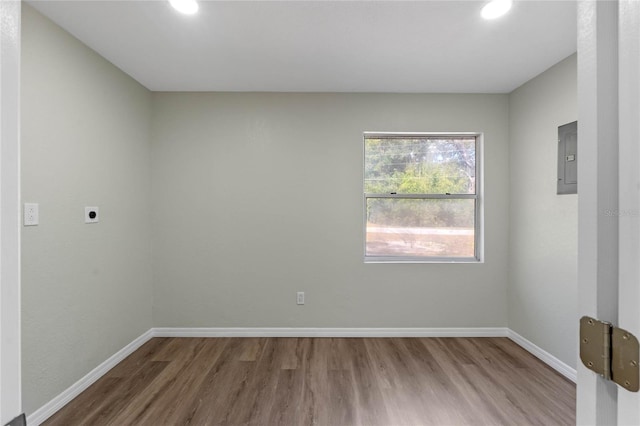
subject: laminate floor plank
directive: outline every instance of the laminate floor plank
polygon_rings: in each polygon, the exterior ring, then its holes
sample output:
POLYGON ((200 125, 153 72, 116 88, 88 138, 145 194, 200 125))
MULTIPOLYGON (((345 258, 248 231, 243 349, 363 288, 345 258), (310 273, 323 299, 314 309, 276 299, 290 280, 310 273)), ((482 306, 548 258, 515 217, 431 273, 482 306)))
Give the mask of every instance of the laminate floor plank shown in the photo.
POLYGON ((495 345, 510 353, 519 360, 518 365, 524 365, 524 374, 516 365, 515 369, 524 380, 515 381, 529 399, 535 399, 540 406, 548 407, 546 411, 540 414, 549 418, 549 423, 568 424, 575 423, 575 384, 556 373, 553 369, 538 359, 532 356, 525 350, 508 339, 494 339, 495 345))
POLYGON ((280 368, 286 370, 294 370, 298 368, 298 363, 299 359, 298 354, 298 346, 302 339, 292 338, 282 338, 277 340, 282 348, 282 356, 280 364, 280 368))
POLYGON ((265 340, 261 343, 261 351, 256 354, 254 365, 251 365, 252 373, 248 378, 247 386, 237 397, 230 408, 229 424, 261 424, 270 414, 271 408, 274 402, 275 394, 278 383, 279 373, 285 348, 282 341, 271 339, 265 340))
POLYGON ((138 395, 143 394, 150 385, 164 370, 168 364, 167 362, 151 362, 147 367, 139 370, 132 376, 126 379, 122 379, 123 381, 117 392, 111 393, 104 398, 101 409, 84 418, 87 425, 98 424, 108 424, 122 412, 128 409, 130 401, 138 395))
POLYGON ((384 400, 382 393, 377 385, 375 369, 367 351, 364 339, 347 339, 346 344, 349 349, 349 355, 353 361, 353 365, 352 374, 356 397, 355 404, 357 411, 358 424, 364 426, 374 426, 378 425, 383 426, 392 424, 384 400))
POLYGON ((256 342, 248 339, 231 339, 200 385, 197 398, 187 403, 187 412, 191 413, 188 420, 188 424, 201 425, 225 425, 230 424, 230 417, 233 413, 232 408, 236 402, 247 388, 252 374, 255 369, 255 362, 249 362, 240 360, 256 342))
POLYGON ((308 339, 301 353, 301 360, 300 367, 304 373, 304 383, 302 397, 300 403, 302 408, 301 411, 300 424, 309 425, 328 425, 329 417, 329 411, 333 409, 330 405, 331 391, 328 381, 328 358, 331 339, 323 338, 317 339, 308 339))
POLYGON ((86 424, 87 419, 104 405, 106 398, 119 390, 123 378, 116 378, 102 377, 88 388, 76 398, 73 401, 73 405, 69 404, 64 407, 47 420, 47 425, 52 426, 63 426, 71 424, 86 424), (84 410, 77 410, 73 406, 81 406, 84 410))
POLYGON ((495 407, 487 400, 483 390, 467 376, 462 368, 464 364, 460 364, 453 356, 449 349, 448 339, 435 338, 433 339, 421 339, 422 343, 426 346, 438 364, 442 367, 444 371, 452 380, 462 398, 456 403, 464 403, 464 407, 474 416, 473 422, 468 424, 490 425, 503 424, 510 424, 500 415, 500 410, 495 407))
POLYGON ((304 371, 300 367, 304 361, 303 351, 308 350, 308 340, 294 338, 272 339, 275 343, 276 349, 272 355, 266 350, 261 359, 259 368, 269 370, 268 382, 262 386, 265 392, 257 397, 260 403, 250 419, 249 424, 260 426, 265 424, 265 419, 274 419, 274 424, 295 424, 302 415, 301 410, 304 386, 304 371), (278 417, 281 421, 275 421, 278 417))
POLYGON ((267 338, 245 338, 244 348, 239 358, 240 361, 256 361, 260 355, 262 351, 268 340, 267 338))
POLYGON ((354 425, 358 424, 356 417, 354 400, 355 400, 353 379, 350 370, 337 370, 333 369, 328 371, 328 377, 327 384, 331 390, 329 394, 329 406, 331 409, 326 411, 327 417, 327 421, 323 424, 336 425, 354 425))
POLYGON ((514 357, 506 356, 506 352, 501 350, 496 351, 496 346, 489 342, 485 345, 479 345, 475 342, 468 342, 468 347, 480 354, 477 365, 478 370, 470 375, 475 374, 478 382, 489 382, 488 387, 499 391, 501 400, 499 405, 517 411, 518 415, 511 414, 509 418, 516 418, 520 415, 525 416, 519 422, 527 424, 553 424, 558 419, 550 418, 544 413, 537 413, 534 418, 527 413, 535 413, 536 407, 541 406, 555 407, 549 412, 557 412, 562 409, 557 403, 558 399, 553 397, 546 390, 539 387, 535 381, 525 381, 519 380, 519 376, 514 377, 509 371, 514 369, 524 371, 526 367, 514 357))
POLYGON ((167 343, 167 339, 160 338, 150 340, 129 356, 122 361, 73 401, 84 407, 82 411, 76 411, 70 404, 64 407, 48 420, 48 424, 64 426, 71 424, 107 424, 110 418, 124 408, 129 403, 128 399, 141 393, 152 380, 166 367, 166 363, 150 362, 149 358, 167 343))
POLYGON ((510 400, 501 387, 497 386, 495 378, 490 376, 480 367, 476 365, 463 365, 462 369, 465 375, 478 389, 482 389, 482 398, 486 404, 491 406, 499 419, 499 424, 506 424, 510 422, 514 424, 540 424, 537 422, 533 423, 526 419, 526 407, 523 403, 513 404, 513 400, 510 400))
POLYGON ((429 423, 439 425, 448 425, 463 424, 473 422, 473 417, 467 415, 471 412, 471 407, 467 405, 455 385, 436 361, 425 346, 420 344, 420 340, 407 338, 399 341, 400 352, 408 361, 409 370, 414 373, 419 395, 421 395, 422 404, 425 405, 429 423), (450 406, 451 401, 458 401, 458 409, 452 410, 450 406))
POLYGON ((134 352, 119 363, 106 374, 105 377, 130 377, 135 374, 138 370, 146 365, 149 361, 153 360, 157 353, 173 340, 166 338, 153 338, 144 344, 134 352))
MULTIPOLYGON (((127 407, 108 423, 118 426, 123 425, 142 425, 142 419, 149 418, 148 413, 153 412, 162 408, 163 395, 167 393, 174 393, 176 389, 174 386, 180 376, 187 373, 186 369, 190 366, 197 353, 204 347, 206 339, 194 339, 176 338, 169 341, 156 355, 151 358, 151 362, 166 362, 166 366, 147 387, 144 392, 140 392, 131 398, 127 407)), ((154 424, 155 419, 148 424, 154 424)))
POLYGON ((300 421, 306 416, 302 411, 303 410, 302 401, 304 381, 304 374, 300 370, 290 369, 282 369, 276 374, 278 375, 277 386, 274 395, 273 404, 269 411, 269 416, 261 419, 257 419, 256 425, 296 425, 307 424, 300 421))
POLYGON ((228 342, 228 339, 203 339, 204 344, 200 350, 195 354, 191 362, 183 367, 183 371, 176 375, 176 380, 167 388, 172 391, 166 391, 159 395, 154 404, 159 408, 153 411, 149 411, 139 420, 139 424, 153 424, 159 417, 167 424, 184 424, 185 420, 190 414, 185 412, 183 401, 190 401, 197 397, 198 389, 204 379, 219 357, 228 342), (192 372, 192 374, 183 374, 185 368, 192 372))
POLYGON ((575 385, 507 338, 154 338, 138 349, 44 423, 48 426, 103 425, 123 426, 224 425, 282 426, 315 425, 321 426, 518 425, 575 425, 575 385))
POLYGON ((376 369, 382 394, 391 420, 403 425, 424 424, 433 424, 433 419, 424 403, 423 388, 418 384, 415 376, 408 364, 409 360, 404 357, 399 348, 397 339, 367 339, 366 344, 368 352, 376 369))

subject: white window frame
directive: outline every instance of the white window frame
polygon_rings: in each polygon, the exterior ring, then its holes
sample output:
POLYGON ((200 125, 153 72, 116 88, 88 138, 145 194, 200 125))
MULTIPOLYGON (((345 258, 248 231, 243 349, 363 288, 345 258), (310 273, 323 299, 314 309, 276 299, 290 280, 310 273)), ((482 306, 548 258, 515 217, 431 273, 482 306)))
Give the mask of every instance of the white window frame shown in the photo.
POLYGON ((363 250, 365 263, 484 263, 484 197, 483 189, 484 185, 483 152, 483 134, 476 132, 389 132, 367 131, 363 133, 362 153, 363 217, 363 250), (367 202, 368 198, 424 199, 475 199, 474 236, 474 257, 404 256, 367 256, 366 252, 367 234, 367 202), (366 139, 373 139, 377 138, 384 139, 421 138, 454 138, 475 137, 475 194, 384 194, 366 193, 364 189, 365 183, 366 151, 366 139))

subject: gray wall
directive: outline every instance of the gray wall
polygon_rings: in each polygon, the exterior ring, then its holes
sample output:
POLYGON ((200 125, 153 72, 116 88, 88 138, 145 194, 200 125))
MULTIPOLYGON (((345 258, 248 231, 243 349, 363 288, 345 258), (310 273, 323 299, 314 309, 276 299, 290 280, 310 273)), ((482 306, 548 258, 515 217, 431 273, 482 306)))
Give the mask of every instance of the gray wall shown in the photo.
POLYGON ((508 95, 277 94, 249 94, 155 93, 152 138, 153 267, 154 277, 154 325, 180 327, 476 327, 506 326, 506 306, 508 222, 508 95), (485 264, 363 264, 363 220, 362 179, 363 131, 476 131, 485 133, 485 264), (306 291, 306 306, 296 306, 295 291, 306 291))
POLYGON ((150 179, 149 125, 151 96, 148 91, 98 55, 23 3, 22 62, 22 197, 24 202, 37 202, 40 206, 40 226, 22 229, 22 312, 23 408, 28 414, 41 406, 151 327, 151 289, 149 217, 150 179), (100 206, 101 223, 84 225, 84 208, 87 204, 100 206))
POLYGON ((509 302, 509 327, 513 330, 574 368, 576 367, 577 305, 577 195, 556 195, 557 163, 557 127, 577 119, 577 72, 576 55, 573 55, 517 89, 510 96, 510 261, 508 294, 509 302))

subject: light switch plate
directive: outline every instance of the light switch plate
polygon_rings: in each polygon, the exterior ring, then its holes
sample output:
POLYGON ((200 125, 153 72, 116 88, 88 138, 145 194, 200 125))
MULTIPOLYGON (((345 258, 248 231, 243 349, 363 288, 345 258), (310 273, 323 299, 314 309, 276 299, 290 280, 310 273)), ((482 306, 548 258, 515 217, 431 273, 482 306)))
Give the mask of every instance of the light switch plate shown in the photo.
POLYGON ((99 221, 99 208, 96 206, 87 206, 89 207, 85 207, 85 223, 89 224, 90 223, 98 223, 99 221))

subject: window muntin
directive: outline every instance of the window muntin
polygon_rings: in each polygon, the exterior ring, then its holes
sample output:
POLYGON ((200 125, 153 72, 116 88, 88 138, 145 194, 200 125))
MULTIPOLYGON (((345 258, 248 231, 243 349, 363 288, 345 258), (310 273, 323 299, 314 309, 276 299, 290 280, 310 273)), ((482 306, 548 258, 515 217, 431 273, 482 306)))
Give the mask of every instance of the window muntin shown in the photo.
POLYGON ((466 134, 452 135, 422 134, 383 134, 365 133, 364 143, 365 162, 364 183, 365 213, 365 261, 478 261, 479 217, 477 148, 479 136, 466 134))

